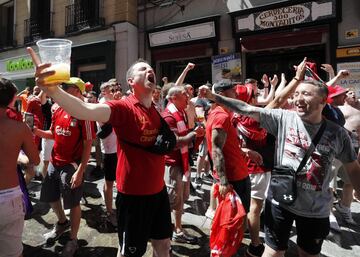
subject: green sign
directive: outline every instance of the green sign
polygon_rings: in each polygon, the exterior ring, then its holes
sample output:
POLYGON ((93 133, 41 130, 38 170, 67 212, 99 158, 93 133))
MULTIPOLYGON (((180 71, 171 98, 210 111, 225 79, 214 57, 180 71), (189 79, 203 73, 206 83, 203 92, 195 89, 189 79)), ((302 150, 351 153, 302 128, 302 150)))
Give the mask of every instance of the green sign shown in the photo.
POLYGON ((17 71, 25 70, 30 69, 34 67, 33 63, 31 59, 19 58, 21 59, 9 60, 6 63, 6 71, 10 72, 17 71))

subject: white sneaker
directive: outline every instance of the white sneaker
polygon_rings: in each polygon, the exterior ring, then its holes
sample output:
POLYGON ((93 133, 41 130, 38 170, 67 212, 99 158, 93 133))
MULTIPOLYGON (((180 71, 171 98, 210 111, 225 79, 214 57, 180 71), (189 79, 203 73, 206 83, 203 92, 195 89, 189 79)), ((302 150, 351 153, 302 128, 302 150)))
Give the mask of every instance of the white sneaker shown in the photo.
POLYGON ((335 232, 336 232, 340 233, 341 231, 341 230, 340 226, 339 226, 336 218, 332 212, 331 210, 329 218, 330 224, 330 229, 334 231, 335 232))
POLYGON ((353 220, 350 208, 345 206, 341 205, 341 203, 339 203, 334 205, 335 208, 347 224, 353 225, 357 225, 357 223, 353 220))

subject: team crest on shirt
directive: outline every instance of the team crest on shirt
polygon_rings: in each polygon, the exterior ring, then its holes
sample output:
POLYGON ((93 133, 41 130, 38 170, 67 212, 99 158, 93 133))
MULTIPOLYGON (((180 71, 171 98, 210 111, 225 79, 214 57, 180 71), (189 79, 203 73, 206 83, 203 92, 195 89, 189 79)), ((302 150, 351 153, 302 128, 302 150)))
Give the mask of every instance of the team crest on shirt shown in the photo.
POLYGON ((73 118, 70 123, 70 127, 76 127, 77 125, 77 119, 73 118))
POLYGON ((139 116, 140 123, 144 126, 147 122, 145 116, 141 116, 140 118, 139 116))

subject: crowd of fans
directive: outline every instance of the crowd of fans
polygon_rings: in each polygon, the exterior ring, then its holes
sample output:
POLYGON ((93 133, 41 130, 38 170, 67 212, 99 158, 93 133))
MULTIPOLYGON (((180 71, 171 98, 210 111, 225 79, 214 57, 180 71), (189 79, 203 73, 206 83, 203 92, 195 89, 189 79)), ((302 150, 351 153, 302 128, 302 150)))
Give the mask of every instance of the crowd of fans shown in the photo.
MULTIPOLYGON (((114 79, 101 83, 99 96, 90 82, 85 83, 79 78, 73 77, 59 86, 45 84, 45 78, 53 73, 50 64, 40 64, 30 47, 29 51, 36 67, 35 79, 36 85, 31 91, 29 87, 17 94, 15 85, 10 80, 0 79, 0 117, 1 145, 9 145, 8 149, 0 149, 0 203, 8 205, 0 213, 0 256, 22 256, 21 238, 25 213, 21 207, 24 195, 21 190, 16 165, 28 184, 35 175, 42 177, 41 201, 49 203, 58 220, 53 229, 44 235, 46 241, 55 241, 70 228, 70 238, 62 252, 62 256, 73 256, 78 248, 78 233, 80 226, 84 173, 89 160, 92 146, 96 148, 96 172, 103 172, 105 176, 103 195, 108 221, 118 229, 119 248, 118 256, 141 256, 145 253, 148 240, 151 240, 155 256, 171 256, 170 238, 176 242, 193 244, 198 240, 181 226, 184 206, 192 190, 202 187, 204 180, 219 186, 220 198, 235 190, 248 216, 240 230, 248 229, 251 241, 247 249, 247 256, 283 256, 287 248, 292 224, 296 222, 299 256, 317 256, 330 229, 341 231, 332 210, 339 212, 348 224, 357 225, 351 214, 351 203, 360 189, 360 167, 358 161, 360 122, 360 104, 354 91, 340 87, 337 82, 350 74, 343 69, 335 75, 331 65, 325 64, 320 67, 329 73, 329 82, 319 81, 315 65, 304 59, 295 69, 295 75, 288 84, 284 74, 270 78, 265 73, 261 79, 263 89, 259 89, 257 79, 249 78, 242 84, 225 79, 212 84, 206 83, 195 90, 194 86, 185 83, 187 74, 197 66, 192 63, 188 64, 174 83, 164 77, 162 86, 157 85, 154 71, 146 61, 140 60, 131 65, 125 77, 131 90, 124 93, 120 84, 114 79), (320 127, 325 127, 322 136, 302 170, 296 173, 297 198, 291 206, 275 201, 269 185, 273 166, 283 165, 296 170, 320 127), (163 154, 156 153, 152 146, 166 126, 176 135, 176 146, 163 154), (260 237, 260 216, 263 209, 265 213, 265 246, 260 237), (335 184, 337 174, 343 181, 342 197, 338 198, 335 184), (43 163, 40 174, 36 174, 34 166, 39 164, 40 158, 43 163), (20 114, 15 111, 15 100, 22 102, 20 114), (113 188, 115 184, 118 192, 114 211, 113 188), (196 160, 195 174, 191 177, 191 168, 196 160), (70 219, 64 214, 70 209, 70 219)), ((204 215, 213 220, 218 202, 211 192, 209 208, 204 215)))

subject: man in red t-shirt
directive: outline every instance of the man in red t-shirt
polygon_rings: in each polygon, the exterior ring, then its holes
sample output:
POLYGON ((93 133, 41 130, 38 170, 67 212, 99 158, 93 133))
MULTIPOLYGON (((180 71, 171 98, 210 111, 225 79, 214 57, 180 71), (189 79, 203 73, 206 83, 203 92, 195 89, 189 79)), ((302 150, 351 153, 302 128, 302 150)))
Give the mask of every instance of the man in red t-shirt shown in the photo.
POLYGON ((197 238, 188 234, 183 230, 181 222, 183 211, 184 202, 188 199, 190 191, 190 171, 188 145, 197 137, 203 137, 205 132, 204 128, 200 126, 196 127, 193 131, 189 131, 185 110, 188 104, 188 95, 185 88, 182 86, 177 86, 169 89, 167 96, 169 102, 162 115, 171 129, 177 136, 177 147, 169 154, 165 156, 165 182, 167 186, 170 201, 171 209, 174 210, 175 223, 173 237, 173 241, 183 243, 197 243, 197 238))
MULTIPOLYGON (((83 194, 83 188, 84 174, 90 155, 92 142, 95 137, 94 125, 93 122, 81 120, 77 119, 66 112, 63 108, 58 107, 53 114, 50 130, 46 131, 38 129, 34 129, 35 134, 43 138, 54 139, 54 144, 49 165, 47 174, 42 185, 40 200, 49 203, 57 216, 58 221, 53 230, 43 236, 49 241, 54 241, 71 226, 70 239, 65 246, 62 255, 65 256, 72 256, 78 247, 77 238, 81 217, 80 201, 83 194), (70 209, 70 223, 66 217, 63 209, 66 209, 70 209), (61 192, 64 204, 64 208, 62 208, 60 197, 61 192)), ((81 79, 72 77, 70 80, 62 85, 62 89, 71 95, 81 99, 85 88, 85 84, 81 79)))
POLYGON ((152 102, 152 93, 156 86, 156 79, 154 71, 147 62, 140 60, 131 65, 126 74, 127 81, 133 92, 127 97, 120 100, 115 100, 100 104, 85 103, 69 96, 56 85, 47 85, 44 80, 55 72, 46 70, 51 70, 51 64, 41 64, 33 49, 27 48, 36 66, 36 76, 37 84, 44 90, 71 115, 80 119, 99 121, 104 123, 109 122, 113 127, 118 139, 118 161, 116 179, 118 192, 116 203, 118 218, 118 227, 119 247, 118 256, 141 256, 146 252, 147 242, 151 238, 155 256, 169 256, 170 244, 170 238, 172 231, 169 200, 164 182, 164 173, 165 161, 164 156, 152 153, 135 146, 135 144, 145 147, 154 145, 157 136, 161 125, 160 117, 152 102))
MULTIPOLYGON (((239 196, 247 213, 249 211, 250 203, 250 189, 251 191, 250 180, 248 174, 247 164, 239 145, 236 128, 231 123, 232 113, 226 107, 216 104, 209 114, 206 124, 206 138, 209 149, 214 165, 214 169, 220 181, 219 193, 224 197, 228 191, 232 188, 236 191, 239 196)), ((236 98, 235 86, 224 80, 214 84, 214 89, 216 93, 229 97, 236 98)))

